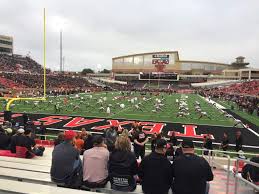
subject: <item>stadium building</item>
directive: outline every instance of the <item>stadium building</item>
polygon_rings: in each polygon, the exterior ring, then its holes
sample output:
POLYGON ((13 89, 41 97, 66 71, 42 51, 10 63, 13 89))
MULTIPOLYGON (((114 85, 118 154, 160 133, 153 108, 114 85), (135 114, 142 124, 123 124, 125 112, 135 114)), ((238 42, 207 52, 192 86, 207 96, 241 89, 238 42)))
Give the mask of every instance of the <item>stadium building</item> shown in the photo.
POLYGON ((236 58, 235 62, 230 64, 215 62, 211 62, 188 60, 181 60, 179 57, 178 51, 167 51, 163 52, 144 53, 129 55, 121 56, 112 58, 112 69, 113 77, 117 80, 125 81, 132 80, 145 80, 160 79, 166 81, 179 81, 183 80, 193 82, 201 82, 206 81, 209 79, 238 79, 236 80, 245 79, 259 79, 259 73, 258 69, 248 68, 249 63, 245 62, 245 57, 240 56, 236 58))
POLYGON ((0 35, 0 53, 11 54, 13 54, 13 38, 9 36, 0 35))
POLYGON ((232 65, 223 63, 213 62, 196 61, 190 60, 180 60, 179 56, 178 51, 169 51, 167 52, 161 52, 145 53, 116 57, 112 59, 112 71, 115 73, 137 73, 141 72, 146 73, 159 71, 159 66, 162 68, 161 71, 172 73, 191 74, 221 74, 223 70, 239 68, 244 68, 249 63, 244 63, 244 57, 241 62, 238 57, 238 63, 233 63, 232 65))

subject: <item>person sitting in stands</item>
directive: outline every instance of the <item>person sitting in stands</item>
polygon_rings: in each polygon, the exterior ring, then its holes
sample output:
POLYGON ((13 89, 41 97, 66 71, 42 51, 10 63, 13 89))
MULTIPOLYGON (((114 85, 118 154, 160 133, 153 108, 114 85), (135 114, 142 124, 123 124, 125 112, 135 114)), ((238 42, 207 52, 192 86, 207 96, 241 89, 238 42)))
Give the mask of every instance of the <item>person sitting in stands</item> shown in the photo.
MULTIPOLYGON (((242 177, 248 180, 257 184, 259 184, 259 167, 253 166, 255 165, 247 164, 242 168, 242 177)), ((255 163, 259 164, 259 155, 256 156, 251 158, 250 161, 255 163)))
POLYGON ((64 134, 65 133, 62 132, 58 133, 58 137, 54 140, 54 146, 58 146, 57 145, 64 142, 64 134))
POLYGON ((51 176, 51 180, 59 185, 64 186, 70 188, 80 188, 82 183, 82 164, 81 159, 80 159, 78 150, 74 147, 74 139, 76 135, 75 131, 70 130, 66 130, 64 133, 64 142, 61 143, 55 146, 53 151, 52 154, 52 161, 50 174, 51 176))
POLYGON ((81 131, 81 137, 84 141, 87 135, 87 132, 85 128, 82 128, 81 131))
POLYGON ((208 186, 207 181, 212 181, 214 176, 213 175, 211 168, 207 161, 203 158, 195 155, 193 142, 188 140, 184 140, 182 143, 182 147, 183 155, 176 157, 174 161, 172 166, 174 179, 173 188, 174 194, 203 194, 208 193, 208 186))
POLYGON ((43 151, 44 153, 45 149, 43 146, 36 146, 36 144, 34 140, 31 136, 32 136, 32 134, 31 130, 25 130, 24 135, 25 135, 25 139, 26 139, 24 147, 25 147, 29 150, 28 151, 26 155, 26 158, 32 158, 34 155, 39 156, 43 156, 43 151))
POLYGON ((86 187, 93 188, 99 187, 100 188, 105 186, 108 181, 108 168, 109 152, 106 145, 104 144, 104 140, 102 136, 101 135, 97 135, 93 137, 93 145, 94 147, 85 151, 83 155, 83 183, 86 187))
POLYGON ((16 153, 16 146, 21 144, 21 142, 24 142, 24 129, 20 128, 21 129, 18 129, 16 134, 11 137, 10 150, 12 153, 16 153))
POLYGON ((81 134, 78 133, 75 139, 75 145, 78 150, 81 156, 82 155, 84 151, 83 147, 84 145, 84 141, 85 140, 81 139, 81 134))
POLYGON ((138 174, 140 179, 142 180, 142 189, 145 194, 167 194, 171 186, 173 177, 172 176, 172 171, 171 164, 165 155, 167 142, 163 139, 158 139, 156 143, 156 145, 155 152, 153 152, 149 155, 144 157, 145 158, 141 161, 138 174))
POLYGON ((116 141, 115 144, 115 150, 111 153, 108 164, 109 176, 111 183, 111 185, 112 189, 122 191, 134 191, 136 188, 136 182, 134 178, 134 177, 137 173, 138 167, 137 161, 134 154, 131 151, 131 145, 129 140, 128 137, 123 136, 119 136, 116 141))
POLYGON ((6 133, 4 129, 0 126, 0 149, 4 150, 8 149, 11 139, 6 133))
POLYGON ((177 146, 178 142, 178 140, 174 131, 173 131, 170 137, 170 141, 169 141, 173 146, 177 146))
POLYGON ((114 126, 110 126, 112 127, 108 129, 105 132, 105 142, 109 151, 112 152, 114 149, 115 142, 118 135, 117 131, 119 130, 114 126))
POLYGON ((83 149, 86 150, 93 148, 93 137, 91 133, 90 132, 86 132, 86 135, 84 141, 84 145, 83 149))

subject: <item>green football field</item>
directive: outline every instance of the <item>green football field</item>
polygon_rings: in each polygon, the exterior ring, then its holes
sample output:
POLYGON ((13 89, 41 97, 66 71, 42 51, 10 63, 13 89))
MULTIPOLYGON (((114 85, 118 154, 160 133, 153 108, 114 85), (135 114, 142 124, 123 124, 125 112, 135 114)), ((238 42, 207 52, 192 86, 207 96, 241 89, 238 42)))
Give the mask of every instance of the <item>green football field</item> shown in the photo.
POLYGON ((253 114, 249 114, 245 111, 243 110, 239 110, 238 106, 234 102, 221 100, 217 100, 218 103, 229 109, 231 109, 231 105, 232 106, 235 108, 232 111, 236 113, 236 114, 249 121, 257 126, 259 126, 259 121, 258 116, 257 116, 255 111, 254 110, 253 114))
MULTIPOLYGON (((53 97, 48 97, 46 101, 43 102, 39 101, 15 101, 11 108, 13 112, 41 113, 52 114, 76 115, 78 116, 91 117, 118 118, 137 120, 170 122, 186 124, 205 124, 209 125, 232 126, 234 123, 232 119, 225 118, 218 110, 198 95, 194 94, 173 94, 171 95, 162 93, 158 96, 148 94, 143 96, 139 93, 135 92, 129 95, 118 92, 101 92, 99 93, 88 93, 76 95, 53 97), (179 112, 179 105, 176 99, 179 101, 184 101, 187 106, 189 114, 185 117, 177 117, 177 113, 179 112), (195 112, 195 101, 199 102, 202 111, 207 113, 208 117, 203 117, 199 119, 200 115, 199 113, 195 112), (155 104, 160 104, 159 109, 155 109, 155 104), (110 114, 107 113, 107 107, 110 106, 110 114), (139 109, 136 108, 137 105, 139 109)), ((2 112, 6 103, 7 102, 2 101, 2 112)))

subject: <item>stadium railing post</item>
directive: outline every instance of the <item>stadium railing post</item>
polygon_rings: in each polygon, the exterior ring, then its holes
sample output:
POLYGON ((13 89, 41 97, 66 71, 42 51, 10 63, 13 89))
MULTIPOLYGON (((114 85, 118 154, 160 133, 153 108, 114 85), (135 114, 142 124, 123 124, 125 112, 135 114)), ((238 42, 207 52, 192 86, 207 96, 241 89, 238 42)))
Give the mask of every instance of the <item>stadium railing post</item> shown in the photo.
POLYGON ((235 177, 235 185, 234 194, 237 194, 238 184, 238 170, 239 162, 239 158, 237 158, 236 163, 235 177))
POLYGON ((229 192, 229 188, 230 174, 230 159, 231 159, 229 155, 225 154, 222 155, 225 156, 228 158, 227 175, 227 179, 226 190, 226 194, 230 193, 229 192))

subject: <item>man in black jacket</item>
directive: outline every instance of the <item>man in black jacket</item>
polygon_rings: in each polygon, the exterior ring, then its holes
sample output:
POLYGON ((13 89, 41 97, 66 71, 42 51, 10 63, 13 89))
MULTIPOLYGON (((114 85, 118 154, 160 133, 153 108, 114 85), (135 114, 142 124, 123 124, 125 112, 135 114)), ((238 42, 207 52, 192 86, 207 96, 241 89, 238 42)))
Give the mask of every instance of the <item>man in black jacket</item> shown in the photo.
POLYGON ((174 178, 173 189, 175 193, 173 194, 203 194, 208 193, 207 181, 212 181, 213 179, 213 174, 210 166, 207 161, 203 158, 195 155, 194 152, 194 146, 192 141, 183 140, 182 144, 182 148, 183 154, 176 158, 172 166, 173 176, 174 178))
POLYGON ((159 139, 156 143, 156 147, 155 152, 153 152, 149 155, 145 157, 144 158, 141 163, 139 169, 139 174, 138 172, 139 177, 142 181, 142 189, 145 194, 167 194, 171 186, 172 182, 172 171, 171 164, 165 155, 166 151, 166 146, 167 142, 163 139, 159 139))

